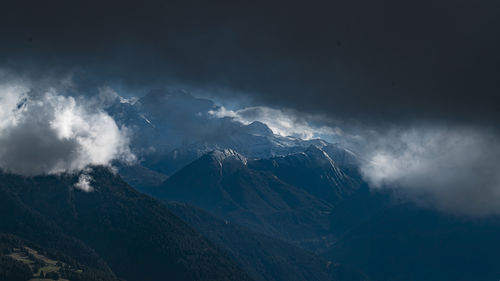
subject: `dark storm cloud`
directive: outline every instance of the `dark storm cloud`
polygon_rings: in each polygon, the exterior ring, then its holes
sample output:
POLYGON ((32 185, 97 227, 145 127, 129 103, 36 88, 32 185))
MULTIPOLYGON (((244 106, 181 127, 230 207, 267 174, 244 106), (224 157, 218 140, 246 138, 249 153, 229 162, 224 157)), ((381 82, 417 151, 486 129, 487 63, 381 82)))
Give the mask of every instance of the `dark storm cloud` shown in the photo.
POLYGON ((246 94, 254 98, 255 102, 291 107, 299 110, 370 121, 391 121, 419 119, 465 121, 499 121, 499 106, 495 99, 498 94, 500 55, 500 5, 495 1, 398 1, 392 0, 378 1, 355 0, 293 3, 289 1, 278 2, 208 1, 108 2, 84 2, 54 1, 12 4, 2 8, 0 35, 2 39, 0 61, 4 66, 23 70, 34 76, 41 75, 49 69, 55 72, 78 70, 81 87, 108 82, 137 88, 159 86, 173 83, 207 91, 224 89, 219 93, 246 94))
POLYGON ((182 87, 195 92, 216 96, 221 100, 248 100, 255 105, 289 109, 303 119, 318 116, 333 127, 339 127, 351 136, 352 145, 368 157, 362 172, 374 188, 394 188, 419 203, 450 212, 473 215, 500 214, 500 180, 497 175, 500 170, 499 94, 500 86, 500 7, 497 0, 433 0, 411 1, 385 0, 379 1, 352 0, 348 1, 303 1, 299 3, 267 1, 159 1, 155 2, 107 1, 37 1, 33 3, 13 1, 0 7, 0 68, 46 88, 54 83, 70 94, 96 93, 102 85, 136 94, 157 87, 182 87))

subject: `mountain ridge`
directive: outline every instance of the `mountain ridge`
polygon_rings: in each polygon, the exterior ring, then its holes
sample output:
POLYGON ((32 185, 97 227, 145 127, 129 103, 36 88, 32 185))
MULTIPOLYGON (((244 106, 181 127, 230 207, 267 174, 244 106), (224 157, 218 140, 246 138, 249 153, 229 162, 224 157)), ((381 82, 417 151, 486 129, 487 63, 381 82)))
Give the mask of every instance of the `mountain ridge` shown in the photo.
MULTIPOLYGON (((12 233, 31 240, 47 244, 52 234, 62 237, 69 237, 71 245, 80 245, 89 249, 89 253, 97 253, 91 258, 81 258, 84 251, 80 250, 70 251, 58 242, 47 245, 77 257, 86 264, 94 261, 105 261, 117 276, 132 280, 157 280, 165 278, 171 280, 252 280, 234 262, 212 244, 168 210, 164 204, 131 188, 116 175, 104 168, 94 167, 90 174, 93 179, 92 183, 94 191, 86 192, 74 188, 73 185, 78 179, 77 175, 43 176, 28 178, 12 175, 1 174, 0 188, 1 200, 12 203, 19 202, 18 211, 1 210, 0 232, 12 233), (36 215, 33 220, 20 217, 24 210, 32 210, 36 215), (37 229, 44 230, 53 223, 52 231, 44 235, 37 229), (28 229, 22 227, 29 223, 28 229), (21 225, 13 222, 22 221, 21 225)), ((2 205, 3 209, 18 205, 2 205)))

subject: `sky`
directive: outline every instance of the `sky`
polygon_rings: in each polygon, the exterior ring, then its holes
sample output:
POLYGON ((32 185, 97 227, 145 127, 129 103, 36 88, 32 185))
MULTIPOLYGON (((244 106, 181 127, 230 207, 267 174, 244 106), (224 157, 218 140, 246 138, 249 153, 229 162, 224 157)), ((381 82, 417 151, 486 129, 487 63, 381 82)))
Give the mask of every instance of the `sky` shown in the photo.
POLYGON ((354 138, 359 150, 370 160, 363 170, 365 178, 376 188, 395 186, 416 201, 450 211, 471 214, 500 213, 500 179, 496 175, 500 168, 500 127, 500 84, 500 4, 493 0, 443 0, 399 1, 395 0, 307 1, 143 1, 86 1, 53 1, 9 1, 0 7, 0 74, 5 81, 19 79, 41 88, 61 88, 79 95, 96 95, 102 86, 110 86, 124 96, 132 96, 156 88, 183 88, 191 92, 238 104, 239 108, 224 112, 239 118, 258 113, 270 121, 276 112, 292 112, 292 119, 319 122, 318 128, 328 128, 354 138), (489 204, 481 203, 490 198, 489 204))
POLYGON ((104 82, 119 84, 140 89, 148 85, 178 84, 190 88, 216 92, 222 95, 245 95, 255 102, 289 107, 308 112, 319 112, 347 118, 362 119, 366 122, 391 122, 418 119, 434 120, 439 119, 461 122, 497 122, 499 106, 496 102, 500 56, 497 51, 500 46, 500 6, 497 1, 464 1, 448 0, 398 1, 394 0, 314 1, 310 2, 278 1, 144 1, 139 5, 135 1, 73 2, 56 1, 30 3, 11 1, 2 5, 0 21, 1 50, 0 63, 37 78, 49 72, 64 74, 70 71, 79 72, 83 87, 104 82))

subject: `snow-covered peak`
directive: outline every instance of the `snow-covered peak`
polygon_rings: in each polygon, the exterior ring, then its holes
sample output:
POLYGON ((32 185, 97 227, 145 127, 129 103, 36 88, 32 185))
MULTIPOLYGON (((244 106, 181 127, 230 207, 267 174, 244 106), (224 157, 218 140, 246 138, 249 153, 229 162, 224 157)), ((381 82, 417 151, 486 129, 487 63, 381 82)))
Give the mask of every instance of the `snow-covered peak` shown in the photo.
POLYGON ((243 156, 235 151, 231 149, 223 149, 221 150, 215 150, 211 152, 208 154, 211 158, 215 160, 222 166, 223 162, 227 161, 228 160, 234 160, 242 163, 247 166, 247 158, 243 156))
POLYGON ((265 124, 261 122, 257 121, 255 121, 245 126, 246 131, 251 134, 257 136, 271 136, 273 135, 273 131, 265 124))
POLYGON ((124 98, 120 96, 118 98, 120 103, 123 104, 127 104, 134 105, 139 99, 140 98, 134 97, 128 98, 124 98))
POLYGON ((333 167, 335 166, 334 161, 323 149, 315 145, 311 145, 305 150, 305 154, 309 157, 313 159, 314 161, 329 162, 329 164, 333 167))

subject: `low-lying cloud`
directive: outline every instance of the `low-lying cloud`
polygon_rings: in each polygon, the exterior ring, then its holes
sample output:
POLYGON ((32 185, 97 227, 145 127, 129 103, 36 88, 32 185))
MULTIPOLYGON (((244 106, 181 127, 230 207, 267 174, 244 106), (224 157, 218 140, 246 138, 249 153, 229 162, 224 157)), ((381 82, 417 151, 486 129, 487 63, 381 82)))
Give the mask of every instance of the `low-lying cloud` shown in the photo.
MULTIPOLYGON (((54 90, 39 92, 22 85, 5 85, 0 85, 0 169, 5 171, 28 176, 78 172, 92 165, 101 165, 110 166, 113 160, 134 161, 134 156, 129 149, 129 138, 126 128, 119 128, 113 119, 101 109, 88 106, 83 98, 76 98, 59 94, 54 90)), ((80 181, 83 190, 90 191, 90 178, 81 176, 80 181)))
POLYGON ((298 114, 284 110, 270 108, 263 106, 256 106, 254 107, 249 107, 237 110, 229 110, 223 107, 221 107, 216 110, 208 112, 212 115, 219 118, 230 117, 239 122, 247 124, 257 121, 264 123, 276 134, 283 136, 291 136, 303 139, 323 138, 328 140, 332 140, 343 134, 341 129, 323 125, 316 125, 312 124, 303 118, 300 118, 298 114))
POLYGON ((385 135, 372 138, 368 150, 368 161, 363 164, 362 171, 365 179, 375 188, 386 188, 393 189, 399 194, 424 206, 435 208, 447 212, 475 216, 481 216, 493 214, 500 214, 500 136, 485 129, 451 126, 449 127, 416 127, 411 129, 393 130, 385 135))

